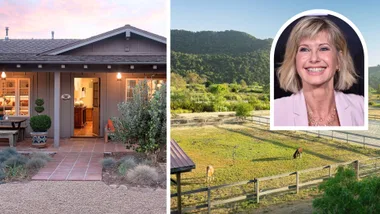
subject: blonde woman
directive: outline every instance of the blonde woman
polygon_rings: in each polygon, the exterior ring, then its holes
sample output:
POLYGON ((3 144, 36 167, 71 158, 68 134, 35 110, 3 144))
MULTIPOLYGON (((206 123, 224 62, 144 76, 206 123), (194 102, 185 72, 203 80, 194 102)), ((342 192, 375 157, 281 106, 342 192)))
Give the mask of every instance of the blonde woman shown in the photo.
POLYGON ((353 62, 348 49, 346 40, 340 29, 331 21, 324 17, 305 17, 298 22, 292 30, 286 45, 284 60, 277 73, 280 87, 285 90, 294 93, 290 96, 274 100, 274 126, 364 126, 364 100, 363 96, 342 93, 341 91, 349 89, 357 80, 357 75, 354 69, 353 62))

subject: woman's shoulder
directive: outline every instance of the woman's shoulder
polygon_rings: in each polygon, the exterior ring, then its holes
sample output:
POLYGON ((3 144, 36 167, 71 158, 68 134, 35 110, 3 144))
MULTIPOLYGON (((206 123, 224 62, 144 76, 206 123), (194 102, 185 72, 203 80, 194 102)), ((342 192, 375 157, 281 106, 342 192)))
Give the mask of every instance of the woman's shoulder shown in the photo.
POLYGON ((347 104, 352 107, 354 107, 358 109, 363 110, 364 104, 364 97, 360 95, 354 94, 348 93, 350 94, 346 94, 342 92, 336 92, 336 96, 337 96, 342 99, 338 99, 338 101, 341 100, 347 104))
POLYGON ((342 92, 337 91, 336 93, 336 97, 337 96, 344 98, 348 101, 354 104, 357 104, 358 102, 363 103, 364 101, 364 97, 360 95, 354 94, 348 93, 350 94, 346 94, 342 92))

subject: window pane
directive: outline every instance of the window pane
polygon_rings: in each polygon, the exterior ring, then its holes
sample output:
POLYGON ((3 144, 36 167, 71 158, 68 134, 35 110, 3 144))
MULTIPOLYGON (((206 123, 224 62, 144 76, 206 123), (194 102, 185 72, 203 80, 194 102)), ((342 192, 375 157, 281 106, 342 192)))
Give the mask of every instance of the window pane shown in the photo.
POLYGON ((135 88, 137 81, 135 80, 127 80, 127 101, 128 101, 132 100, 133 96, 133 89, 135 88))
POLYGON ((19 80, 19 93, 20 97, 19 102, 19 115, 22 116, 28 116, 29 114, 29 96, 30 98, 29 91, 29 80, 19 80))
POLYGON ((12 116, 16 114, 16 109, 15 105, 16 103, 16 81, 11 79, 7 79, 5 82, 5 87, 3 88, 4 94, 3 98, 3 102, 2 104, 6 114, 12 116))

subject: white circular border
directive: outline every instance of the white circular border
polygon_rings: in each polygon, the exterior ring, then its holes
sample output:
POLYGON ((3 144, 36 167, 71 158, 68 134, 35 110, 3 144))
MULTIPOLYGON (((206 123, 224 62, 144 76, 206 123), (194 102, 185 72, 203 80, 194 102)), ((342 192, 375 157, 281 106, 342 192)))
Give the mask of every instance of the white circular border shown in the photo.
POLYGON ((324 9, 315 9, 311 10, 305 11, 294 16, 285 23, 280 29, 277 33, 274 39, 271 47, 270 56, 270 130, 368 130, 368 50, 364 38, 358 28, 349 19, 342 15, 336 12, 324 9), (328 15, 332 15, 346 22, 355 32, 359 38, 361 42, 363 47, 364 61, 364 126, 355 126, 333 127, 324 127, 312 126, 314 127, 306 126, 274 126, 274 73, 275 75, 274 66, 274 54, 277 43, 284 30, 292 23, 296 20, 302 17, 307 16, 325 16, 328 15))

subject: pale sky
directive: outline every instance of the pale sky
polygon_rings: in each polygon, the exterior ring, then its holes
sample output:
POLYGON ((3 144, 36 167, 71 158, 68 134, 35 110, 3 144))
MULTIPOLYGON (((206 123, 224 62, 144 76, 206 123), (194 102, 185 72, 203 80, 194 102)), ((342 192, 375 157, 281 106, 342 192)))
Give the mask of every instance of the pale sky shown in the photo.
POLYGON ((9 39, 47 39, 51 38, 51 31, 55 32, 54 37, 57 39, 83 39, 121 27, 127 24, 166 37, 169 32, 169 21, 168 19, 169 1, 165 0, 149 0, 144 2, 137 0, 24 0, 20 1, 12 0, 0 0, 0 39, 5 38, 5 27, 9 27, 9 39))

